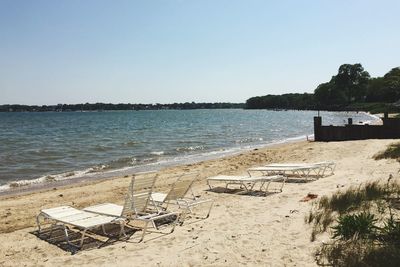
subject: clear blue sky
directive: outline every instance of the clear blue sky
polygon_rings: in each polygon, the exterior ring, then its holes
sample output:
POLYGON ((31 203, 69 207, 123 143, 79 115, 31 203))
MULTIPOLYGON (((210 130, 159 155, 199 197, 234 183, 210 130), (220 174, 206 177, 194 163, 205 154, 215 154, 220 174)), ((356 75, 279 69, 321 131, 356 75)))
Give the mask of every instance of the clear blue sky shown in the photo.
POLYGON ((293 1, 241 0, 210 0, 106 1, 94 0, 38 1, 0 0, 0 104, 45 104, 95 102, 128 103, 215 102, 219 101, 242 102, 253 96, 294 92, 312 92, 318 84, 329 80, 342 63, 361 63, 372 76, 381 76, 394 67, 400 66, 400 1, 336 0, 293 1))

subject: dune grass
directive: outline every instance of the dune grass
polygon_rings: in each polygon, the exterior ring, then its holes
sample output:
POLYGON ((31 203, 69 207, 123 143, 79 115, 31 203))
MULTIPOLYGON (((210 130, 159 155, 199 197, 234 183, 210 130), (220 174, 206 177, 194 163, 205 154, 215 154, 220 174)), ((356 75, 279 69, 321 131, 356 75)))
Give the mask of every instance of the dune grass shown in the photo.
POLYGON ((315 240, 318 234, 325 232, 331 233, 332 242, 324 245, 316 252, 316 259, 318 264, 327 264, 335 266, 400 266, 400 212, 399 207, 400 183, 395 181, 391 175, 387 181, 375 181, 367 183, 357 187, 351 187, 344 191, 339 191, 328 197, 323 197, 317 202, 313 206, 311 210, 304 220, 313 226, 311 237, 311 241, 315 240))
POLYGON ((393 143, 395 144, 390 144, 387 148, 387 149, 375 155, 374 158, 375 160, 386 159, 390 158, 391 159, 398 159, 396 160, 400 161, 400 143, 393 143))
POLYGON ((310 239, 313 241, 315 236, 320 233, 325 232, 332 223, 335 222, 336 218, 341 215, 349 212, 353 212, 359 210, 368 210, 374 201, 378 208, 382 208, 382 203, 380 200, 389 199, 393 194, 400 195, 400 184, 391 182, 383 183, 378 181, 374 181, 358 187, 351 187, 345 191, 339 191, 335 193, 330 197, 324 196, 313 207, 306 218, 306 222, 313 225, 313 237, 310 239))

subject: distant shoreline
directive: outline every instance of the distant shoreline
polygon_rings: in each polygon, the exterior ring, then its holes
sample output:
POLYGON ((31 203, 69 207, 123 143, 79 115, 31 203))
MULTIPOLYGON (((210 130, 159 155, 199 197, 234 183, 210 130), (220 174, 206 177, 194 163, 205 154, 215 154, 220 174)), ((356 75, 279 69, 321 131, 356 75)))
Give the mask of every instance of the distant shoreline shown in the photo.
POLYGON ((97 112, 120 111, 132 111, 155 110, 176 110, 221 109, 233 109, 256 110, 285 111, 318 111, 341 112, 369 112, 373 114, 386 112, 386 104, 382 103, 376 103, 360 104, 351 106, 334 108, 330 107, 316 107, 315 105, 307 106, 302 108, 282 106, 258 108, 246 103, 237 103, 223 102, 207 103, 185 102, 186 103, 154 104, 144 104, 118 103, 120 104, 104 103, 66 104, 48 105, 34 105, 6 104, 0 105, 0 113, 7 113, 30 112, 38 113, 51 112, 97 112))
POLYGON ((179 110, 202 109, 238 109, 246 107, 244 103, 226 103, 228 102, 204 103, 187 102, 183 103, 161 104, 135 104, 127 103, 129 104, 118 103, 120 104, 102 103, 68 104, 46 105, 31 105, 9 104, 0 105, 0 112, 72 112, 91 111, 95 112, 108 111, 128 111, 151 110, 179 110))

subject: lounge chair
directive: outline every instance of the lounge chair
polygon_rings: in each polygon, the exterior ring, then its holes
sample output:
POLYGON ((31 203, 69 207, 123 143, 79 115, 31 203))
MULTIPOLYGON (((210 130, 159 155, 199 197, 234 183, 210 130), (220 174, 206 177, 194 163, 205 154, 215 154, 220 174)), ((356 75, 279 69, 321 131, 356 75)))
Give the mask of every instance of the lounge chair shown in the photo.
POLYGON ((237 176, 223 175, 220 175, 207 178, 207 183, 210 189, 212 189, 211 182, 225 182, 225 187, 227 190, 229 185, 239 185, 241 189, 245 189, 246 192, 251 192, 256 184, 261 183, 259 191, 263 191, 263 187, 265 187, 265 191, 268 191, 269 186, 271 182, 277 182, 281 181, 282 183, 280 189, 281 193, 287 177, 281 175, 259 176, 237 176))
POLYGON ((334 172, 335 166, 336 164, 334 162, 330 161, 321 161, 323 162, 309 163, 275 163, 266 165, 265 167, 309 167, 307 166, 315 167, 315 166, 319 168, 313 168, 314 171, 315 169, 315 174, 319 176, 324 176, 326 171, 330 169, 330 174, 331 176, 334 172))
POLYGON ((120 224, 120 237, 122 235, 126 237, 125 230, 124 232, 125 219, 120 217, 108 216, 96 214, 89 212, 80 210, 69 206, 60 206, 60 207, 45 209, 41 210, 39 214, 37 215, 36 220, 38 228, 38 232, 41 233, 41 220, 52 221, 53 225, 52 229, 53 231, 54 226, 59 225, 62 227, 65 235, 66 242, 70 245, 77 248, 81 248, 88 231, 101 227, 104 234, 107 234, 104 226, 108 224, 120 224), (82 230, 81 236, 80 240, 79 245, 74 244, 70 241, 68 233, 69 226, 75 227, 82 230))
POLYGON ((195 196, 192 190, 192 186, 194 182, 197 178, 199 174, 197 173, 185 173, 187 174, 180 175, 173 185, 168 193, 153 192, 151 196, 153 202, 158 210, 167 210, 170 204, 176 204, 179 208, 184 210, 182 213, 180 220, 182 225, 187 215, 188 214, 193 213, 193 208, 199 205, 208 203, 210 205, 206 216, 201 219, 205 219, 209 217, 214 201, 213 199, 200 199, 195 196))
MULTIPOLYGON (((152 231, 148 231, 148 225, 150 222, 157 231, 159 229, 155 222, 163 219, 175 217, 172 223, 172 227, 168 234, 173 232, 176 224, 179 218, 180 214, 176 212, 168 212, 164 211, 160 212, 149 210, 149 205, 151 201, 151 195, 154 185, 156 177, 155 175, 142 175, 138 177, 133 176, 129 188, 124 205, 119 205, 111 203, 104 203, 84 208, 83 210, 90 213, 110 216, 121 217, 129 221, 144 222, 144 226, 135 225, 131 227, 137 228, 142 230, 142 235, 139 242, 143 241, 145 234, 152 231)), ((156 231, 160 234, 164 232, 156 231)))
POLYGON ((258 167, 250 168, 247 170, 250 176, 255 172, 258 173, 262 173, 260 174, 268 176, 275 175, 296 176, 303 179, 308 180, 309 180, 312 173, 313 172, 317 174, 318 177, 320 172, 321 167, 316 165, 305 165, 303 166, 270 166, 258 167))

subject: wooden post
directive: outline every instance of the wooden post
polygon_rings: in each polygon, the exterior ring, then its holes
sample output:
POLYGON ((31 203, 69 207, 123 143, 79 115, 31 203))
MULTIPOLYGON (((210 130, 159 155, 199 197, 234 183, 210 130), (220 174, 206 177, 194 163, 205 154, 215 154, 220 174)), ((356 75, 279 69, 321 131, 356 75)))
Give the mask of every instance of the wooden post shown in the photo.
POLYGON ((319 116, 315 116, 314 119, 314 140, 317 141, 321 141, 321 135, 320 137, 322 122, 322 118, 319 116))

